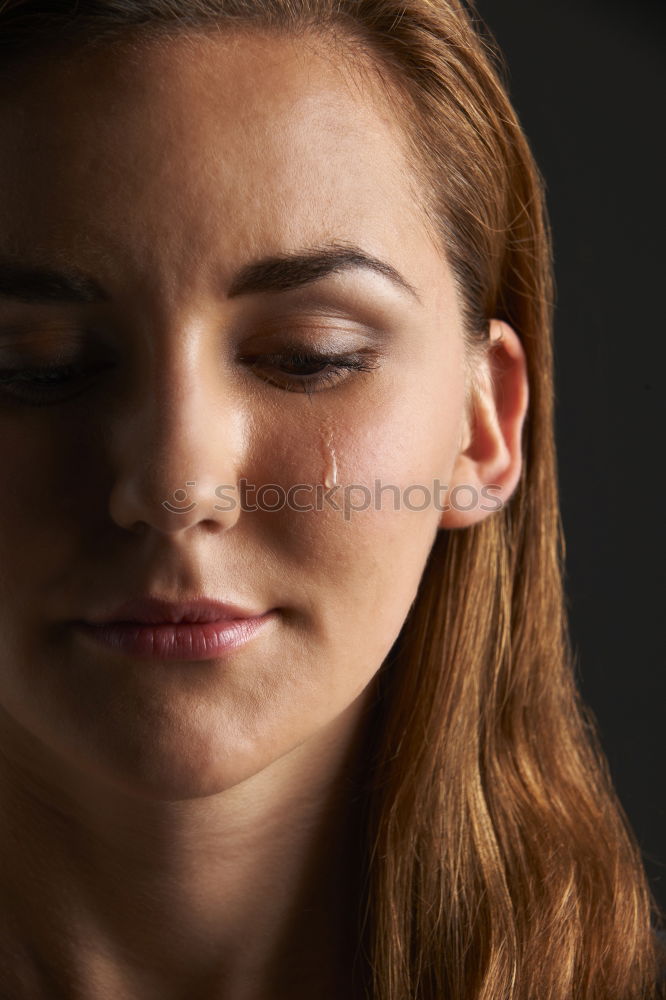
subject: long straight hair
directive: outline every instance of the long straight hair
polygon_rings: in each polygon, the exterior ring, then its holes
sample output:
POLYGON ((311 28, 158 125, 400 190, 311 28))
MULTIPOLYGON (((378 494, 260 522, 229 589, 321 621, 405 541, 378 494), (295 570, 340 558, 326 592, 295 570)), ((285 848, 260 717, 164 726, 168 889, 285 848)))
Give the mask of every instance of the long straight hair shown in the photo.
POLYGON ((488 35, 459 0, 7 0, 0 4, 0 53, 8 59, 55 41, 98 42, 129 31, 174 33, 217 27, 320 33, 368 58, 396 100, 415 173, 424 183, 424 209, 457 281, 469 358, 486 349, 490 318, 506 319, 519 334, 527 357, 530 405, 523 433, 524 468, 511 502, 478 525, 438 533, 407 619, 379 675, 362 816, 364 850, 357 916, 365 995, 373 1000, 651 1000, 657 996, 657 956, 651 928, 654 909, 636 842, 614 792, 595 728, 576 691, 563 597, 562 576, 564 549, 559 511, 553 426, 552 279, 550 241, 541 179, 503 83, 500 59, 488 35))

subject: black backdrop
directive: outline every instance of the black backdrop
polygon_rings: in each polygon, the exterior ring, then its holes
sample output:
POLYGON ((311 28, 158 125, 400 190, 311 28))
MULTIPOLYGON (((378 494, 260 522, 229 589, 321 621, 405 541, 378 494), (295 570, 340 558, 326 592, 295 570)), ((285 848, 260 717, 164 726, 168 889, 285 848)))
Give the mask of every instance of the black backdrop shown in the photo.
POLYGON ((664 569, 664 433, 666 240, 664 133, 666 129, 666 5, 646 0, 478 0, 477 11, 494 35, 506 59, 511 95, 546 181, 554 240, 557 289, 555 340, 557 429, 563 518, 567 547, 567 596, 580 687, 596 717, 619 795, 639 840, 657 902, 666 910, 666 724, 664 569))

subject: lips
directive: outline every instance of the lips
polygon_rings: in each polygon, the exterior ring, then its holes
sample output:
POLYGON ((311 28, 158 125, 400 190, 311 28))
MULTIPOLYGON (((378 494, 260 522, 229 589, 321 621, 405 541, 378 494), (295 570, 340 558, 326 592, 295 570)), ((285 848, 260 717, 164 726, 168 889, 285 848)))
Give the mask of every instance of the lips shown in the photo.
POLYGON ((132 599, 123 603, 108 613, 86 619, 88 624, 101 625, 133 622, 143 624, 185 624, 227 622, 259 617, 264 615, 267 609, 250 609, 234 603, 222 602, 208 598, 196 598, 175 602, 151 596, 132 599))
POLYGON ((92 641, 97 648, 103 647, 117 655, 153 661, 215 660, 228 655, 248 642, 277 619, 277 609, 255 610, 236 604, 203 598, 174 602, 154 597, 145 597, 127 601, 108 614, 73 623, 75 633, 87 643, 92 641))

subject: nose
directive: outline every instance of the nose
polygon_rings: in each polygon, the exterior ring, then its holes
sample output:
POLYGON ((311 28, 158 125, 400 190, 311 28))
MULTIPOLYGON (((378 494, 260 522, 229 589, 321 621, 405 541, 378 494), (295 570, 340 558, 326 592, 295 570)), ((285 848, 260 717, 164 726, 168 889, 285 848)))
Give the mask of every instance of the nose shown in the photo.
POLYGON ((140 399, 114 420, 110 438, 114 473, 109 505, 110 518, 119 526, 131 531, 145 531, 147 526, 163 534, 178 535, 199 528, 211 531, 225 531, 237 522, 240 511, 238 475, 242 444, 242 417, 237 406, 225 397, 220 387, 214 393, 208 381, 195 371, 181 370, 174 381, 165 379, 151 387, 144 387, 140 399))

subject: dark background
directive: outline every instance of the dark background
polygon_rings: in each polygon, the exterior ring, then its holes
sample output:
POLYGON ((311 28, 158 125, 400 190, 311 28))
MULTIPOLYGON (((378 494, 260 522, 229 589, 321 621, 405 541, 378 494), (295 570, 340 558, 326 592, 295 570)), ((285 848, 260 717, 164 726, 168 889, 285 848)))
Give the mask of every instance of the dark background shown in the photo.
POLYGON ((571 630, 581 691, 596 717, 617 790, 641 845, 651 884, 662 910, 666 910, 666 735, 664 536, 665 507, 662 434, 666 431, 665 397, 666 185, 666 3, 610 0, 478 0, 477 9, 505 55, 511 96, 545 178, 554 240, 557 293, 555 333, 556 412, 562 509, 567 548, 567 591, 571 630))

